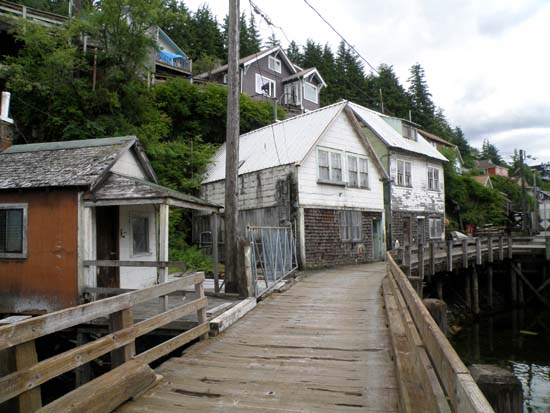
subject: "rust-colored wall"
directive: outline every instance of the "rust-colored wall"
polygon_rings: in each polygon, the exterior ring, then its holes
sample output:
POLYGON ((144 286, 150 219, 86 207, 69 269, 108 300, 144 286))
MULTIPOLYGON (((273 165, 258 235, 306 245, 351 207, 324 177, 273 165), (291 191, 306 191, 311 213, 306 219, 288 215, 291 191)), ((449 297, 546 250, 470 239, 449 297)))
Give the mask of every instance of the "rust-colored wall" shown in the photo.
POLYGON ((0 258, 0 313, 34 313, 49 312, 77 304, 78 288, 78 197, 77 191, 52 190, 44 191, 23 191, 15 193, 6 193, 0 190, 0 203, 28 203, 28 255, 26 259, 8 259, 0 258))

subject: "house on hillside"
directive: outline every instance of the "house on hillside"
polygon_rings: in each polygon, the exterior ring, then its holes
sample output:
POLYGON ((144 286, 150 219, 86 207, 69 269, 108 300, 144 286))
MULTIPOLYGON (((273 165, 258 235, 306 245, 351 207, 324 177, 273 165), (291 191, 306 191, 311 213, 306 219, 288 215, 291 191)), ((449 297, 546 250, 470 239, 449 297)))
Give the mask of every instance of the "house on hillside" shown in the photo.
MULTIPOLYGON (((187 79, 192 78, 192 62, 186 54, 159 26, 152 28, 149 32, 150 36, 154 39, 156 44, 149 54, 148 62, 144 62, 147 72, 148 82, 163 81, 172 77, 181 77, 187 79)), ((11 2, 1 1, 0 10, 0 17, 14 17, 26 19, 45 26, 63 26, 69 19, 68 17, 11 2)), ((8 19, 3 19, 0 23, 0 41, 3 46, 3 51, 7 51, 6 55, 15 56, 21 45, 16 41, 15 37, 11 32, 14 24, 8 19)), ((83 35, 80 47, 86 52, 100 47, 94 39, 83 35)))
POLYGON ((473 179, 480 184, 485 187, 493 189, 494 188, 492 182, 490 178, 490 175, 480 175, 478 176, 471 176, 472 180, 473 179))
POLYGON ((549 182, 550 180, 550 162, 546 162, 548 163, 542 163, 538 165, 534 165, 530 167, 535 170, 536 170, 543 181, 549 182))
POLYGON ((500 176, 509 177, 509 169, 505 167, 498 165, 494 164, 491 160, 476 160, 474 168, 479 170, 485 175, 495 176, 500 176))
MULTIPOLYGON (((316 68, 303 69, 293 64, 279 45, 240 59, 239 63, 240 71, 240 91, 257 100, 266 100, 280 104, 286 107, 290 114, 302 113, 318 109, 320 105, 320 90, 327 85, 316 68)), ((198 80, 216 82, 222 84, 227 84, 227 64, 216 69, 194 76, 198 80)))
MULTIPOLYGON (((240 155, 238 203, 242 230, 248 225, 267 226, 296 225, 298 257, 302 267, 314 267, 382 260, 385 249, 384 181, 388 180, 387 174, 358 123, 351 105, 346 102, 341 102, 273 124, 241 136, 239 144, 240 155)), ((225 192, 225 145, 217 152, 202 184, 201 197, 212 204, 223 204, 225 192)), ((194 239, 198 241, 201 233, 209 231, 208 220, 196 217, 194 239)))
POLYGON ((433 146, 438 149, 439 152, 443 153, 442 151, 446 149, 451 151, 455 154, 454 164, 454 168, 456 173, 460 175, 463 173, 464 163, 461 153, 458 147, 450 142, 438 136, 426 131, 421 129, 417 129, 417 132, 429 143, 433 146))
POLYGON ((385 190, 386 208, 388 217, 386 231, 388 235, 388 247, 398 245, 402 246, 420 242, 424 243, 431 239, 444 239, 445 206, 443 164, 447 159, 418 132, 415 125, 405 120, 384 115, 350 102, 350 107, 356 115, 367 138, 391 179, 385 190))
POLYGON ((187 208, 215 214, 219 208, 213 204, 159 185, 154 171, 138 140, 132 136, 124 137, 8 146, 7 139, 1 139, 0 164, 0 278, 0 313, 23 313, 38 314, 76 305, 80 302, 87 287, 142 288, 166 280, 167 269, 154 267, 142 268, 119 266, 120 261, 141 262, 168 261, 168 216, 170 207, 187 208), (109 267, 97 260, 108 260, 109 267))

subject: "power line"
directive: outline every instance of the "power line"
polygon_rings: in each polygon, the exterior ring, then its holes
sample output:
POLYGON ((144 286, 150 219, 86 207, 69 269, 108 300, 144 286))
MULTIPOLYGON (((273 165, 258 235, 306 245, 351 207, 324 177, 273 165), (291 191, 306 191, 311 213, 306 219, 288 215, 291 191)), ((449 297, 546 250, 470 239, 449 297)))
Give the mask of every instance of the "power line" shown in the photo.
POLYGON ((291 42, 290 41, 284 30, 281 26, 275 25, 269 16, 265 13, 251 0, 249 0, 249 3, 252 11, 259 15, 269 26, 276 28, 281 32, 287 41, 289 43, 291 42))
POLYGON ((321 15, 319 11, 314 8, 309 2, 308 0, 304 0, 305 3, 324 21, 342 40, 350 49, 356 53, 358 57, 359 57, 370 67, 372 71, 379 75, 379 74, 375 67, 365 58, 357 51, 355 47, 348 42, 334 27, 330 22, 321 15))

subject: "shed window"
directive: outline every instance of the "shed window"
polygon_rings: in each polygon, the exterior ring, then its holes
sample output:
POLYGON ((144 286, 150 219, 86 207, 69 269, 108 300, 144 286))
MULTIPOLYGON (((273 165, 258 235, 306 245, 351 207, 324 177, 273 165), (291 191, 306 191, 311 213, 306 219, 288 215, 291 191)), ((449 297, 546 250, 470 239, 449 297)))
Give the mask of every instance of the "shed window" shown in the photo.
POLYGON ((403 137, 407 139, 416 141, 417 140, 416 133, 416 129, 413 127, 409 125, 405 124, 403 124, 402 129, 402 133, 403 137))
POLYGON ((0 206, 0 258, 25 258, 27 251, 27 206, 23 204, 5 204, 0 206))
POLYGON ((358 164, 357 157, 353 156, 349 156, 347 157, 348 161, 348 185, 351 187, 358 187, 359 185, 358 170, 358 164))
POLYGON ((277 73, 281 73, 281 60, 278 59, 272 56, 269 56, 268 59, 268 65, 269 69, 277 73))
POLYGON ((149 217, 135 216, 131 218, 132 240, 132 255, 144 254, 148 254, 150 252, 149 245, 149 217))
POLYGON ((356 242, 361 241, 362 237, 361 222, 361 212, 359 211, 345 210, 340 212, 340 236, 342 241, 354 241, 356 242))
POLYGON ((255 90, 257 94, 263 95, 269 97, 276 97, 276 85, 274 80, 270 79, 259 74, 255 74, 255 90))
POLYGON ((359 158, 359 167, 360 187, 363 188, 368 188, 369 186, 368 169, 368 160, 364 158, 359 158))
POLYGON ((412 185, 411 172, 412 166, 410 161, 397 160, 397 175, 396 184, 399 186, 411 187, 412 185))
POLYGON ((310 83, 306 82, 304 82, 304 99, 314 103, 319 103, 318 100, 318 90, 316 86, 310 83))
POLYGON ((430 238, 433 239, 442 239, 443 235, 443 230, 442 219, 438 218, 430 218, 429 221, 429 230, 430 238))
POLYGON ((428 189, 434 191, 439 191, 440 186, 439 175, 439 169, 432 167, 428 167, 428 189))
POLYGON ((364 188, 368 188, 368 159, 352 155, 347 155, 348 181, 348 187, 364 188))
POLYGON ((318 169, 319 179, 322 181, 328 181, 338 183, 343 183, 342 166, 342 153, 338 151, 323 149, 318 149, 318 169))

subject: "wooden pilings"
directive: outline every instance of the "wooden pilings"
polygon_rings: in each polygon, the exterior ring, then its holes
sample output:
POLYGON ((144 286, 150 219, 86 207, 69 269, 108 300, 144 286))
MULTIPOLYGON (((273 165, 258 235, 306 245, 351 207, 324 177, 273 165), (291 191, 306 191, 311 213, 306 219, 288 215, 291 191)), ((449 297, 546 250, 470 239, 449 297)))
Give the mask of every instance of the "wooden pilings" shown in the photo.
POLYGON ((480 315, 479 290, 478 275, 476 267, 475 266, 472 270, 471 274, 472 282, 472 311, 475 315, 480 315))

